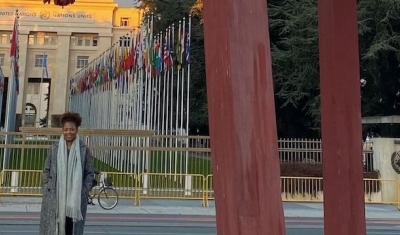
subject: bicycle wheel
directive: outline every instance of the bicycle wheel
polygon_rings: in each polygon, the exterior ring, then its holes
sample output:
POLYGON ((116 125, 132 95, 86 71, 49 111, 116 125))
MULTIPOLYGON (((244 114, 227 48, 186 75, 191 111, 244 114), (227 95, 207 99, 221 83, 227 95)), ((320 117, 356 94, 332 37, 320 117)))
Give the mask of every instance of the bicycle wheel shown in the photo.
POLYGON ((114 208, 118 203, 118 194, 116 190, 113 188, 109 187, 107 188, 102 188, 99 193, 98 196, 98 202, 101 207, 106 210, 110 210, 114 208))

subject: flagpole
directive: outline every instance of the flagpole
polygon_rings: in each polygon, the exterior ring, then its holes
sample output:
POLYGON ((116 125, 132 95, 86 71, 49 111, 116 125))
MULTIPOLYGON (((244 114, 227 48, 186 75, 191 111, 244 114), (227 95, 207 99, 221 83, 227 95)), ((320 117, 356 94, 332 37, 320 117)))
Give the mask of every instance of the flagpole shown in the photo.
MULTIPOLYGON (((181 36, 182 24, 180 20, 179 25, 178 38, 179 44, 179 46, 177 42, 178 49, 179 48, 177 52, 178 52, 176 56, 177 56, 178 60, 177 65, 178 66, 177 71, 176 93, 176 102, 175 121, 175 147, 178 148, 178 137, 177 139, 178 131, 178 127, 179 111, 180 105, 179 101, 180 81, 181 74, 180 69, 182 63, 181 44, 180 46, 181 36)), ((175 150, 175 155, 177 159, 178 156, 178 151, 175 150)), ((174 163, 177 164, 178 160, 174 163)), ((182 162, 179 163, 182 164, 182 162)))
MULTIPOLYGON (((186 55, 187 73, 187 95, 186 100, 187 98, 186 111, 186 133, 189 138, 189 115, 190 97, 190 79, 191 75, 190 54, 191 30, 191 21, 192 17, 190 16, 189 15, 189 20, 188 24, 189 24, 188 28, 187 45, 186 51, 187 57, 186 55)), ((186 151, 186 166, 185 173, 189 175, 188 169, 189 153, 190 152, 186 151)), ((188 137, 186 143, 186 148, 190 147, 189 146, 189 139, 188 137)))
POLYGON ((39 95, 39 113, 38 111, 39 117, 39 126, 40 124, 40 120, 42 116, 41 105, 42 107, 42 87, 44 76, 45 69, 47 68, 47 60, 46 55, 47 54, 43 53, 42 64, 42 72, 40 84, 39 95))
MULTIPOLYGON (((5 129, 6 133, 5 145, 11 144, 13 140, 13 136, 9 132, 15 132, 16 106, 17 94, 17 87, 16 83, 18 78, 18 23, 19 17, 18 10, 16 10, 16 14, 12 36, 11 43, 10 55, 11 59, 11 69, 10 76, 8 80, 7 105, 6 110, 5 129)), ((9 148, 5 148, 3 160, 3 169, 9 169, 9 160, 10 150, 9 148)))
POLYGON ((0 94, 1 92, 0 97, 0 117, 2 116, 3 104, 4 88, 4 84, 5 80, 4 75, 2 72, 1 65, 0 68, 0 83, 1 89, 0 94))
MULTIPOLYGON (((173 145, 173 140, 172 135, 173 135, 172 131, 173 127, 173 122, 174 102, 173 98, 174 96, 174 69, 173 62, 174 64, 173 60, 172 63, 170 75, 170 97, 169 105, 170 109, 169 114, 170 115, 169 122, 169 129, 170 131, 168 135, 170 135, 169 140, 169 146, 172 147, 173 145)), ((172 24, 172 37, 171 48, 170 52, 174 54, 176 58, 177 55, 175 55, 176 50, 175 45, 176 47, 175 40, 175 24, 172 24)), ((175 155, 175 165, 174 172, 176 175, 177 171, 177 155, 175 155)), ((172 151, 169 151, 169 156, 172 162, 172 151)), ((171 172, 172 174, 172 170, 171 168, 171 172)))
MULTIPOLYGON (((148 31, 149 27, 150 25, 150 34, 149 36, 149 32, 147 32, 147 49, 147 66, 149 66, 150 70, 148 77, 149 86, 148 89, 149 89, 148 94, 148 105, 149 103, 147 116, 148 120, 148 125, 147 130, 154 130, 153 128, 153 124, 152 115, 154 111, 153 106, 153 99, 154 101, 153 92, 154 94, 153 81, 155 79, 152 75, 152 71, 151 64, 149 58, 151 50, 150 51, 153 37, 153 23, 152 18, 151 16, 146 26, 148 31)), ((145 154, 146 158, 144 161, 144 171, 145 169, 147 173, 148 172, 150 171, 150 152, 148 151, 147 150, 145 154)), ((143 143, 146 145, 147 147, 147 143, 143 143)))
MULTIPOLYGON (((161 135, 168 135, 168 114, 167 116, 168 110, 168 104, 166 101, 167 99, 168 102, 168 92, 169 86, 168 88, 169 78, 169 73, 166 71, 165 70, 163 77, 163 89, 162 110, 162 130, 161 135)), ((164 173, 167 173, 168 152, 167 154, 163 156, 164 160, 164 173)), ((162 139, 162 145, 164 148, 164 139, 162 139)), ((171 165, 171 161, 169 161, 170 163, 171 165)))
MULTIPOLYGON (((180 131, 179 135, 183 137, 183 129, 184 107, 184 103, 185 77, 185 68, 184 66, 186 65, 185 60, 186 59, 184 55, 185 55, 186 50, 185 46, 186 26, 186 19, 184 16, 183 21, 181 43, 181 56, 182 60, 181 75, 181 97, 180 122, 180 131)), ((184 171, 187 172, 188 164, 188 156, 186 156, 185 159, 185 169, 180 168, 180 172, 184 171)), ((184 139, 180 138, 179 145, 180 149, 181 148, 183 147, 183 140, 184 139)), ((180 154, 182 159, 184 155, 182 151, 181 150, 180 154)))

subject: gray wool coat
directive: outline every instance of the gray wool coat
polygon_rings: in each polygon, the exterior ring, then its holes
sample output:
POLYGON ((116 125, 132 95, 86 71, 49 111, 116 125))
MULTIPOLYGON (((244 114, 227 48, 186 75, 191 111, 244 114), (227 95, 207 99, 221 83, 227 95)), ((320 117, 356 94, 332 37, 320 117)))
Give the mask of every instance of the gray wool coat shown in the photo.
MULTIPOLYGON (((58 208, 57 201, 57 192, 56 188, 57 182, 57 157, 59 142, 55 142, 50 148, 44 165, 42 186, 43 194, 41 211, 39 235, 55 235, 57 223, 56 222, 57 218, 56 217, 58 208)), ((84 220, 74 223, 73 235, 82 235, 84 231, 84 227, 87 209, 87 201, 89 190, 91 189, 94 176, 93 158, 87 145, 81 140, 80 143, 80 151, 82 162, 82 174, 83 178, 81 198, 81 210, 84 220)))

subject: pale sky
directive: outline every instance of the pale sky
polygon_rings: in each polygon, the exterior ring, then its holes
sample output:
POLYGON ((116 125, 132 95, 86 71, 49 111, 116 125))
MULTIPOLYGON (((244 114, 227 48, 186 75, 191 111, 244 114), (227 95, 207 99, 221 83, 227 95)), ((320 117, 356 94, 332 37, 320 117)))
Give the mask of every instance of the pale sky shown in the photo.
POLYGON ((119 6, 134 6, 135 2, 138 2, 138 0, 115 0, 113 1, 119 4, 119 6))

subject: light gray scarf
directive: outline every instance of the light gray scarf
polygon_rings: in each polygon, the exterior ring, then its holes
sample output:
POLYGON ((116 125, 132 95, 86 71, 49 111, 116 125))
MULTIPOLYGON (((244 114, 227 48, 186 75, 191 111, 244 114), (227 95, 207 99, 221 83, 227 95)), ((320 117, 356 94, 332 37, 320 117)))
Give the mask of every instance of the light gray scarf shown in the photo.
POLYGON ((82 166, 79 142, 79 136, 77 136, 72 145, 68 156, 66 141, 63 136, 60 137, 57 157, 57 196, 58 209, 57 218, 57 225, 56 235, 65 235, 65 231, 66 217, 72 218, 74 222, 83 220, 81 209, 82 174, 82 166))

